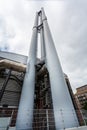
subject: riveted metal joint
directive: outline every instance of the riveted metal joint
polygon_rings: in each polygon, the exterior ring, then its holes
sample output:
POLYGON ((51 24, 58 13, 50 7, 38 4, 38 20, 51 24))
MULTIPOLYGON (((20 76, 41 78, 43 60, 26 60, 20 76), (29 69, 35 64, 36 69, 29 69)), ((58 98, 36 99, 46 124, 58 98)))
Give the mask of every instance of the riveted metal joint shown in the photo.
POLYGON ((38 28, 38 32, 39 34, 42 27, 43 29, 43 24, 42 22, 39 26, 38 24, 37 30, 38 28))

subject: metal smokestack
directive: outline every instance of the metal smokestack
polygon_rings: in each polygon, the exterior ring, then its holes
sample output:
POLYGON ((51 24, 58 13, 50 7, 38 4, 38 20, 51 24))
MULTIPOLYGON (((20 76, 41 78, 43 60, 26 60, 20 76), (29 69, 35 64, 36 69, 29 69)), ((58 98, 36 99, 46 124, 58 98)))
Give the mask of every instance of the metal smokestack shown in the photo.
POLYGON ((52 98, 53 102, 54 116, 55 120, 56 130, 64 129, 65 128, 69 128, 77 126, 79 126, 78 120, 76 115, 72 101, 66 84, 62 70, 56 50, 54 44, 49 27, 47 21, 47 19, 44 12, 43 8, 41 9, 42 13, 42 17, 44 32, 44 38, 45 42, 46 60, 47 67, 49 74, 51 86, 52 98), (63 114, 63 118, 62 120, 61 112, 63 114), (62 122, 63 119, 64 122, 64 124, 60 123, 62 122))
POLYGON ((28 58, 27 67, 27 68, 24 80, 22 91, 20 101, 18 113, 17 117, 16 126, 16 130, 30 130, 32 129, 33 113, 34 97, 35 77, 35 68, 36 60, 37 44, 37 37, 38 29, 37 31, 38 21, 38 13, 36 13, 35 23, 33 28, 33 32, 31 42, 29 54, 28 58))

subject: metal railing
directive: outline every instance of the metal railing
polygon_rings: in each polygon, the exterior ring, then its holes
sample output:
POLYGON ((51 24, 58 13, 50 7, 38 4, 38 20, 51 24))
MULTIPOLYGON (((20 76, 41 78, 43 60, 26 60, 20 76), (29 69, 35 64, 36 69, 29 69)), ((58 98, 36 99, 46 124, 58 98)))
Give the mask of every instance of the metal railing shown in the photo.
MULTIPOLYGON (((33 112, 33 121, 32 123, 33 130, 55 130, 55 125, 54 114, 52 109, 34 109, 33 112)), ((16 122, 17 112, 18 110, 16 109, 12 109, 14 108, 10 109, 4 108, 1 109, 0 107, 0 120, 5 118, 6 119, 7 117, 7 120, 10 116, 10 119, 7 125, 7 126, 6 130, 9 130, 10 127, 15 127, 16 122)), ((59 115, 58 116, 60 119, 60 121, 62 125, 64 130, 66 129, 66 125, 64 119, 64 113, 66 112, 67 114, 67 120, 69 115, 69 118, 71 114, 71 117, 75 115, 75 111, 71 110, 71 111, 65 111, 61 109, 62 110, 58 110, 59 115)), ((78 111, 77 109, 76 113, 78 113, 78 117, 80 122, 82 126, 87 125, 87 112, 86 110, 82 110, 78 111), (82 117, 81 115, 82 113, 82 117)), ((79 127, 77 120, 76 119, 74 120, 77 124, 76 127, 79 127)), ((26 115, 30 114, 28 110, 28 114, 26 115)), ((32 128, 28 128, 31 129, 32 129, 32 128)), ((20 130, 20 128, 18 129, 20 130)), ((4 129, 4 126, 3 127, 4 129)))

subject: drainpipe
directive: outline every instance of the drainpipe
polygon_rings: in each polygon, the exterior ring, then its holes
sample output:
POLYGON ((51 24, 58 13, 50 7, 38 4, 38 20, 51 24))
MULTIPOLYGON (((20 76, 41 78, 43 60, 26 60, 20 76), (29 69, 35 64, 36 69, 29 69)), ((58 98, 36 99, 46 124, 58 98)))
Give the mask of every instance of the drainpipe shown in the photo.
POLYGON ((18 112, 16 124, 16 130, 32 130, 33 114, 34 98, 35 82, 35 69, 37 49, 37 37, 38 29, 37 31, 38 21, 38 13, 36 12, 35 24, 34 24, 32 37, 31 41, 29 54, 27 63, 27 67, 25 76, 23 86, 20 100, 18 112))

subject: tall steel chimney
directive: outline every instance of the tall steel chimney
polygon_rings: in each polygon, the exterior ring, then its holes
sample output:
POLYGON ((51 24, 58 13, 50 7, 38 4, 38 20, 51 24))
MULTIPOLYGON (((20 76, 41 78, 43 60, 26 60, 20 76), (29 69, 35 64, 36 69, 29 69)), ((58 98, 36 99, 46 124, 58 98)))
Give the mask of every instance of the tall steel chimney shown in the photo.
POLYGON ((16 130, 31 130, 32 128, 33 114, 34 98, 35 81, 35 71, 36 57, 37 53, 36 55, 37 49, 37 33, 38 29, 37 31, 38 21, 38 13, 36 13, 35 23, 34 24, 32 37, 31 42, 29 54, 27 64, 27 68, 25 76, 22 90, 20 102, 19 107, 17 118, 16 125, 16 130))
POLYGON ((64 74, 63 74, 59 59, 57 55, 57 54, 54 44, 51 34, 48 24, 47 19, 44 12, 44 11, 43 7, 41 10, 42 14, 42 17, 44 32, 45 49, 46 53, 46 61, 47 67, 49 74, 51 86, 52 99, 53 103, 54 115, 55 120, 56 130, 60 130, 65 128, 69 128, 79 126, 79 125, 76 113, 75 112, 74 108, 69 92, 64 78, 64 74), (60 123, 62 122, 62 119, 64 122, 64 124, 60 123), (62 118, 61 113, 63 116, 63 120, 62 118))
POLYGON ((51 87, 52 98, 54 115, 55 123, 56 130, 62 130, 65 128, 69 128, 79 126, 78 118, 77 117, 72 101, 67 87, 62 69, 60 63, 56 50, 54 44, 51 34, 48 24, 44 11, 43 7, 40 12, 40 14, 36 13, 35 23, 33 29, 33 34, 32 36, 30 49, 28 58, 26 74, 25 75, 22 91, 21 96, 19 107, 16 124, 16 130, 32 130, 33 114, 34 99, 35 81, 35 68, 37 53, 36 55, 37 49, 37 44, 38 26, 38 17, 40 17, 41 25, 42 23, 42 28, 40 29, 41 47, 41 60, 45 60, 47 68, 49 75, 51 87), (63 118, 62 116, 63 114, 63 118))

